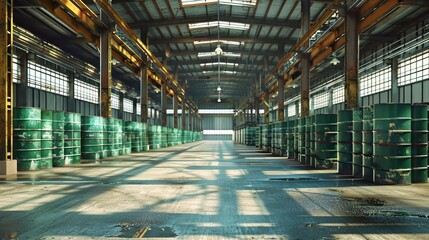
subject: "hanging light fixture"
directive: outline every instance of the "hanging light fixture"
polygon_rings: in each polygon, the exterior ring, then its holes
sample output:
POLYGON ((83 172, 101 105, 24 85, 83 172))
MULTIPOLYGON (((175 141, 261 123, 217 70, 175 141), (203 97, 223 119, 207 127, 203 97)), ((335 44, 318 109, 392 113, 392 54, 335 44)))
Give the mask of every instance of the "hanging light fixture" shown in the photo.
POLYGON ((218 59, 218 85, 217 89, 218 93, 218 97, 217 102, 219 103, 221 102, 220 95, 222 88, 221 90, 220 83, 220 57, 223 51, 220 46, 220 24, 219 26, 220 19, 219 14, 220 16, 220 4, 219 0, 218 1, 217 10, 218 26, 217 30, 218 36, 218 44, 216 49, 215 50, 216 55, 217 53, 218 59))
POLYGON ((335 66, 336 65, 341 62, 339 61, 341 60, 338 60, 335 53, 333 54, 333 58, 330 62, 331 64, 335 66))

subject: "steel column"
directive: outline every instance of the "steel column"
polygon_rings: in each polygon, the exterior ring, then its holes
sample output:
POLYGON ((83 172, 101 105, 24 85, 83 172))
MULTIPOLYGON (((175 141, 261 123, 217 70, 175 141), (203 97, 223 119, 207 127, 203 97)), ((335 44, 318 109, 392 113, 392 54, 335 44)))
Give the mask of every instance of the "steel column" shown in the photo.
POLYGON ((141 107, 141 122, 144 123, 148 123, 148 65, 144 66, 142 65, 140 72, 140 101, 141 107))
POLYGON ((182 130, 186 130, 186 107, 185 100, 186 99, 182 98, 182 102, 181 107, 182 110, 181 115, 181 128, 182 130))
MULTIPOLYGON (((309 116, 310 102, 310 93, 309 95, 310 89, 310 58, 308 53, 301 52, 301 116, 304 117, 309 116)), ((301 0, 301 39, 309 31, 310 25, 310 4, 311 6, 310 0, 301 0)), ((302 46, 301 50, 305 50, 309 45, 309 41, 306 41, 302 46)))
POLYGON ((177 129, 178 127, 179 129, 178 122, 178 107, 179 103, 178 96, 174 95, 173 98, 173 127, 177 129))
POLYGON ((136 121, 134 122, 140 121, 138 120, 137 111, 137 99, 134 98, 133 101, 133 112, 132 121, 136 121))
MULTIPOLYGON (((358 83, 359 61, 359 36, 358 32, 359 22, 359 13, 357 9, 352 9, 347 11, 345 22, 345 83, 346 81, 345 90, 345 101, 347 109, 352 109, 358 107, 358 83)), ((353 0, 346 0, 347 10, 355 1, 353 0)))
POLYGON ((264 107, 265 111, 264 112, 264 122, 265 124, 269 123, 270 119, 269 116, 270 112, 269 99, 269 92, 267 91, 265 91, 264 100, 264 107))
POLYGON ((259 110, 260 106, 258 105, 260 105, 260 101, 259 98, 256 98, 255 103, 255 111, 256 123, 259 124, 259 120, 260 116, 259 110))
MULTIPOLYGON (((112 57, 111 40, 111 29, 107 28, 107 29, 104 28, 100 29, 100 74, 101 80, 100 78, 101 88, 101 104, 100 102, 101 107, 100 112, 101 110, 101 116, 105 118, 111 118, 112 114, 111 103, 111 89, 112 77, 111 73, 112 73, 111 61, 112 57)), ((102 10, 100 14, 101 16, 101 20, 106 23, 110 21, 102 10)))
POLYGON ((0 136, 0 175, 11 175, 17 173, 17 164, 16 160, 13 160, 13 68, 13 0, 2 0, 0 3, 0 68, 0 136))
POLYGON ((161 114, 160 112, 161 118, 161 126, 167 127, 167 91, 166 84, 164 81, 161 85, 161 114))
POLYGON ((69 93, 67 106, 67 110, 70 112, 76 112, 76 100, 74 96, 75 96, 75 87, 74 89, 75 83, 76 73, 73 73, 69 75, 69 93))
POLYGON ((124 117, 124 110, 123 105, 124 97, 124 93, 120 92, 119 95, 119 105, 120 103, 119 107, 118 116, 119 119, 123 119, 124 117))
POLYGON ((192 130, 192 117, 191 119, 192 110, 190 106, 189 105, 188 116, 188 130, 192 130))

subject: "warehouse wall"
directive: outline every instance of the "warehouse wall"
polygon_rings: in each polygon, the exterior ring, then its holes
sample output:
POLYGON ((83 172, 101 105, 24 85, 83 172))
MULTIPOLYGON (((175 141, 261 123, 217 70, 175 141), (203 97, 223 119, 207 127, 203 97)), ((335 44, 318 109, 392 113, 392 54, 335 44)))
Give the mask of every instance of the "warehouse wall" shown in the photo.
POLYGON ((233 120, 233 115, 202 115, 204 135, 204 140, 232 140, 233 120), (227 131, 231 131, 231 133, 227 134, 226 133, 227 131), (215 130, 216 131, 211 131, 211 130, 215 130))

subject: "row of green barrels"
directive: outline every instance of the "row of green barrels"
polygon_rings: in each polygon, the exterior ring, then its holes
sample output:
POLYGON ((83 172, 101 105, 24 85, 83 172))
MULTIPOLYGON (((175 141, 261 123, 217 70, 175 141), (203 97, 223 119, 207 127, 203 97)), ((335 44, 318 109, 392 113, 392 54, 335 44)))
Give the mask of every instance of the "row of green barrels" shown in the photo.
POLYGON ((193 131, 177 129, 169 128, 157 125, 150 125, 148 128, 148 143, 150 149, 157 149, 164 148, 170 146, 174 146, 182 144, 189 143, 197 141, 201 141, 203 139, 202 132, 193 131))
POLYGON ((256 128, 255 126, 255 147, 259 149, 262 148, 262 128, 261 126, 257 126, 256 128))
POLYGON ((80 114, 74 113, 67 113, 47 110, 43 110, 36 108, 15 108, 13 121, 14 131, 13 135, 14 141, 14 157, 18 162, 18 170, 22 171, 29 170, 36 170, 45 168, 58 167, 73 164, 80 163, 81 153, 80 114))

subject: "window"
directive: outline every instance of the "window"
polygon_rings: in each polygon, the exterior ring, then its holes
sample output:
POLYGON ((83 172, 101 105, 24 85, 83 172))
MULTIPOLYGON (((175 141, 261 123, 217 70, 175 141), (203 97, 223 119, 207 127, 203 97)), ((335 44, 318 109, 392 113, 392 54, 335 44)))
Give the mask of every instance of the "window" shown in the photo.
POLYGON ((18 83, 22 82, 21 81, 21 63, 19 58, 15 55, 13 55, 13 82, 18 83))
POLYGON ((327 92, 324 92, 314 95, 314 109, 317 109, 322 108, 328 106, 329 97, 329 93, 327 92))
POLYGON ((74 88, 74 97, 77 99, 88 102, 96 104, 100 103, 99 102, 99 90, 98 86, 93 85, 82 81, 77 79, 75 79, 74 88))
POLYGON ((399 62, 398 69, 398 85, 401 86, 424 80, 429 78, 429 51, 425 51, 404 59, 399 62))
POLYGON ((295 116, 296 114, 296 108, 295 104, 292 104, 288 106, 288 110, 287 115, 289 117, 295 116))
POLYGON ((133 106, 133 101, 129 99, 125 98, 123 100, 123 111, 126 112, 130 113, 134 113, 133 106))
POLYGON ((360 80, 360 90, 361 96, 366 96, 379 92, 387 90, 391 88, 391 71, 390 67, 385 67, 381 69, 364 75, 363 75, 361 79, 360 80))
POLYGON ((69 92, 69 84, 67 75, 46 67, 34 62, 30 61, 28 63, 28 86, 54 93, 66 96, 68 96, 69 92))
POLYGON ((141 115, 141 104, 139 103, 138 102, 136 106, 137 110, 136 108, 136 113, 137 115, 141 115))
POLYGON ((203 135, 231 135, 235 132, 232 130, 203 130, 203 135))
POLYGON ((337 104, 341 103, 345 101, 345 89, 344 85, 340 85, 338 86, 333 88, 333 104, 337 104))
POLYGON ((119 110, 120 108, 120 104, 119 95, 115 94, 112 93, 111 96, 111 105, 112 109, 115 109, 119 110))

